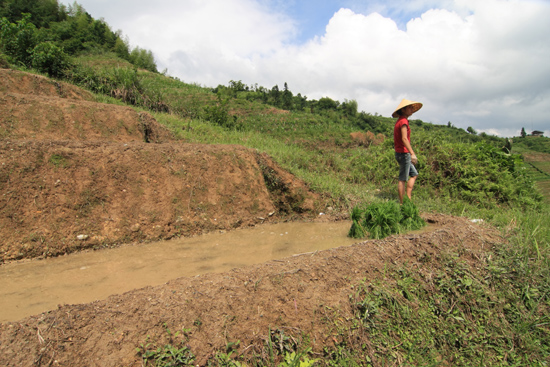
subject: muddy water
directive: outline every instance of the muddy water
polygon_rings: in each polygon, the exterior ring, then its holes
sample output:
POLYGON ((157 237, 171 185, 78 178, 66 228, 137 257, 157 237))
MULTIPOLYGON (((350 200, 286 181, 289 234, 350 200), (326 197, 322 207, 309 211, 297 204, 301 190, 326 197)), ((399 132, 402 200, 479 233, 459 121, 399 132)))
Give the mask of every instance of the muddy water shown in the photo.
POLYGON ((0 322, 14 321, 32 315, 54 309, 60 304, 87 303, 141 287, 159 285, 176 278, 223 271, 303 253, 349 245, 358 242, 346 236, 352 223, 345 221, 336 223, 283 223, 183 239, 155 243, 126 246, 114 249, 85 252, 51 259, 12 263, 0 266, 0 322))

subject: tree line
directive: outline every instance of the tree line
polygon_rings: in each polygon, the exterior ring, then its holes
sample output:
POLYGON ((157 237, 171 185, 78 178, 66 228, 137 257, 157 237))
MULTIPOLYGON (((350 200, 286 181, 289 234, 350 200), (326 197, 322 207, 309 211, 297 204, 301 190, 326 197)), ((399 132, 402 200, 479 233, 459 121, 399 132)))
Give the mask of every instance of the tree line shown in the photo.
POLYGON ((289 88, 287 82, 284 83, 282 90, 276 84, 271 89, 255 84, 250 86, 240 81, 231 80, 227 86, 219 85, 211 90, 221 98, 227 98, 244 99, 250 101, 258 102, 281 109, 294 112, 306 112, 326 116, 334 120, 345 120, 362 129, 371 131, 377 133, 386 133, 388 129, 386 125, 379 120, 377 116, 363 111, 359 112, 357 100, 346 100, 342 101, 334 100, 329 97, 323 97, 318 100, 310 99, 300 93, 294 94, 289 88))
POLYGON ((138 47, 131 49, 128 40, 124 38, 121 31, 114 32, 105 21, 95 19, 80 5, 76 3, 70 6, 60 5, 57 0, 0 0, 0 50, 8 63, 36 69, 53 77, 62 77, 65 71, 71 67, 70 57, 88 53, 113 53, 137 67, 157 72, 157 68, 152 52, 138 47))

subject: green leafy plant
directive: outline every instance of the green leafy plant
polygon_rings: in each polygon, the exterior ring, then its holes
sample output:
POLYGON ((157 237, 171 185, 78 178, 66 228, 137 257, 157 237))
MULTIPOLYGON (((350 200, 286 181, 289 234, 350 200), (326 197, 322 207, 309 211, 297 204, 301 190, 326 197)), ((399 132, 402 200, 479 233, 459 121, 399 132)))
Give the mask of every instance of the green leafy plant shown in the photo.
POLYGON ((284 357, 284 361, 279 364, 278 367, 311 367, 316 363, 317 359, 310 359, 307 355, 310 351, 309 349, 301 353, 291 352, 287 352, 284 357))
POLYGON ((169 344, 167 344, 162 347, 158 347, 152 350, 148 350, 149 344, 142 347, 141 355, 145 366, 152 365, 156 367, 165 367, 188 366, 192 366, 195 359, 195 357, 187 346, 176 346, 169 344))
POLYGON ((0 50, 13 59, 17 63, 27 66, 30 66, 31 62, 31 52, 37 43, 37 31, 35 25, 30 22, 31 14, 23 14, 22 19, 13 24, 5 18, 0 19, 0 50))
POLYGON ((230 342, 226 345, 225 352, 218 352, 216 355, 214 360, 208 360, 208 366, 231 367, 243 367, 247 365, 233 359, 233 355, 240 345, 240 341, 236 342, 230 342))
POLYGON ((193 362, 195 361, 195 357, 191 350, 184 343, 185 339, 183 338, 189 330, 183 329, 181 334, 179 331, 174 334, 165 325, 166 331, 169 339, 167 343, 162 346, 157 346, 152 343, 147 343, 149 336, 147 336, 146 343, 135 349, 141 356, 144 366, 165 367, 178 367, 193 366, 193 362), (178 337, 182 338, 178 342, 178 337))
POLYGON ((63 76, 66 69, 71 65, 67 54, 59 47, 52 42, 43 42, 34 47, 31 56, 32 62, 32 66, 39 71, 46 73, 50 76, 59 78, 63 76))
POLYGON ((270 330, 270 335, 268 339, 268 343, 270 347, 270 349, 274 350, 277 354, 282 355, 286 353, 290 353, 295 352, 297 347, 297 343, 295 339, 291 336, 286 335, 283 329, 276 329, 274 330, 270 330))
POLYGON ((292 336, 287 334, 281 327, 276 329, 269 329, 269 335, 266 341, 267 353, 269 356, 269 365, 281 367, 306 367, 313 366, 316 361, 309 359, 308 355, 311 351, 311 349, 300 350, 299 345, 301 344, 297 339, 292 336))
POLYGON ((222 127, 229 130, 242 129, 242 124, 239 124, 237 116, 229 114, 228 105, 227 107, 228 100, 222 100, 220 95, 218 95, 218 102, 214 105, 209 105, 204 107, 204 118, 209 121, 222 127))
POLYGON ((56 167, 64 168, 68 166, 69 164, 67 158, 62 155, 57 154, 53 154, 49 159, 49 162, 55 166, 56 167))

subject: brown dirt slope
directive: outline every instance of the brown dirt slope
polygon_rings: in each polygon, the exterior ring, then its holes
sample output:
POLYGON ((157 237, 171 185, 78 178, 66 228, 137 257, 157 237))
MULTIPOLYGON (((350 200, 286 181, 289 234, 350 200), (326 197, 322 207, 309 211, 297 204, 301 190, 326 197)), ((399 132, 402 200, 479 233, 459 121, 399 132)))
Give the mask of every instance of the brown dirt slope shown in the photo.
POLYGON ((63 140, 129 142, 166 142, 174 140, 169 131, 156 122, 152 116, 145 112, 137 112, 132 108, 99 103, 94 102, 94 95, 69 84, 58 82, 36 75, 4 69, 0 69, 0 139, 21 140, 63 140))
POLYGON ((104 300, 82 305, 60 305, 56 310, 0 326, 0 366, 141 366, 141 359, 135 348, 151 342, 150 349, 169 343, 177 344, 181 338, 170 341, 166 329, 173 333, 189 328, 186 344, 197 357, 194 365, 207 366, 207 360, 214 357, 216 351, 224 351, 229 342, 241 342, 236 355, 250 356, 264 353, 269 330, 280 330, 299 341, 307 334, 315 356, 323 357, 323 347, 356 342, 368 346, 365 353, 372 352, 367 339, 352 325, 353 313, 349 299, 355 285, 366 279, 368 283, 382 278, 386 269, 397 263, 405 264, 428 280, 438 273, 440 255, 446 253, 453 254, 458 260, 478 264, 486 259, 486 251, 501 240, 494 229, 470 223, 467 219, 436 215, 425 217, 439 228, 429 233, 392 236, 382 240, 372 240, 355 245, 298 256, 222 273, 173 280, 162 286, 145 288, 110 297, 104 300), (338 328, 357 331, 347 336, 338 333, 338 328))
POLYGON ((92 94, 82 89, 66 83, 53 80, 39 75, 22 72, 9 69, 0 69, 0 93, 12 93, 21 95, 54 97, 73 100, 77 100, 94 101, 95 99, 92 94))
POLYGON ((8 70, 0 70, 0 80, 5 81, 0 98, 1 125, 0 132, 0 229, 3 238, 0 244, 0 261, 58 255, 85 248, 107 247, 126 242, 165 239, 180 235, 191 235, 219 229, 228 229, 257 223, 295 213, 302 215, 312 214, 319 197, 310 192, 304 184, 277 166, 269 157, 239 146, 214 146, 185 144, 175 141, 168 130, 161 126, 148 113, 137 113, 132 108, 89 102, 90 95, 71 86, 49 81, 45 78, 8 70))
POLYGON ((248 149, 236 146, 216 146, 181 144, 158 144, 130 143, 126 144, 55 141, 0 141, 0 157, 2 168, 0 176, 0 231, 3 237, 0 249, 4 261, 43 256, 54 256, 85 248, 107 246, 141 240, 167 239, 180 235, 192 235, 214 230, 229 229, 258 223, 297 211, 312 212, 315 206, 314 195, 308 192, 305 186, 277 167, 272 160, 248 149), (264 173, 280 186, 279 192, 266 186, 264 173))

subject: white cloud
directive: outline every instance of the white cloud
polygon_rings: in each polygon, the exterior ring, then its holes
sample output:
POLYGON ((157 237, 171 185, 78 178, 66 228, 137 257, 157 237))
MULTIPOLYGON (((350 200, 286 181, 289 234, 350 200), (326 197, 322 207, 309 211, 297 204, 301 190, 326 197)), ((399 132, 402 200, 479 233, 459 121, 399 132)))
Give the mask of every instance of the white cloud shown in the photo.
POLYGON ((424 102, 424 107, 414 117, 438 124, 452 123, 463 128, 470 126, 479 131, 494 131, 504 135, 520 130, 524 125, 526 129, 548 130, 546 116, 550 115, 550 44, 547 38, 550 33, 550 3, 543 0, 406 0, 376 1, 341 0, 337 3, 350 5, 335 12, 324 33, 303 44, 291 44, 300 20, 273 10, 265 0, 164 0, 156 2, 120 0, 82 0, 83 5, 95 18, 104 17, 111 26, 129 36, 131 43, 153 51, 160 69, 167 68, 169 73, 185 81, 210 86, 241 80, 248 84, 257 83, 269 88, 288 82, 291 91, 316 99, 325 96, 340 100, 355 98, 363 111, 389 116, 403 97, 424 102))
POLYGON ((268 54, 282 47, 284 41, 294 32, 294 26, 289 18, 282 14, 272 14, 252 0, 236 0, 210 1, 188 0, 183 2, 173 1, 163 1, 159 10, 141 16, 135 19, 129 19, 121 25, 124 31, 131 35, 131 39, 138 41, 146 47, 154 48, 159 57, 165 59, 175 52, 184 52, 195 58, 194 54, 232 59, 236 57, 250 57, 256 54, 268 54))
POLYGON ((365 111, 389 114, 402 97, 422 101, 425 106, 415 117, 441 124, 451 121, 457 126, 493 129, 504 132, 518 129, 527 117, 541 130, 549 111, 550 103, 550 69, 546 61, 550 59, 550 47, 546 40, 550 27, 544 19, 550 15, 550 6, 539 2, 489 1, 473 2, 468 12, 462 9, 458 12, 441 9, 429 10, 407 23, 405 30, 400 30, 394 22, 375 13, 365 16, 344 9, 337 12, 328 24, 325 35, 300 48, 296 48, 294 56, 284 56, 299 63, 292 68, 315 69, 315 80, 291 79, 291 90, 296 83, 300 90, 316 98, 329 89, 329 96, 339 99, 354 97, 365 111))

